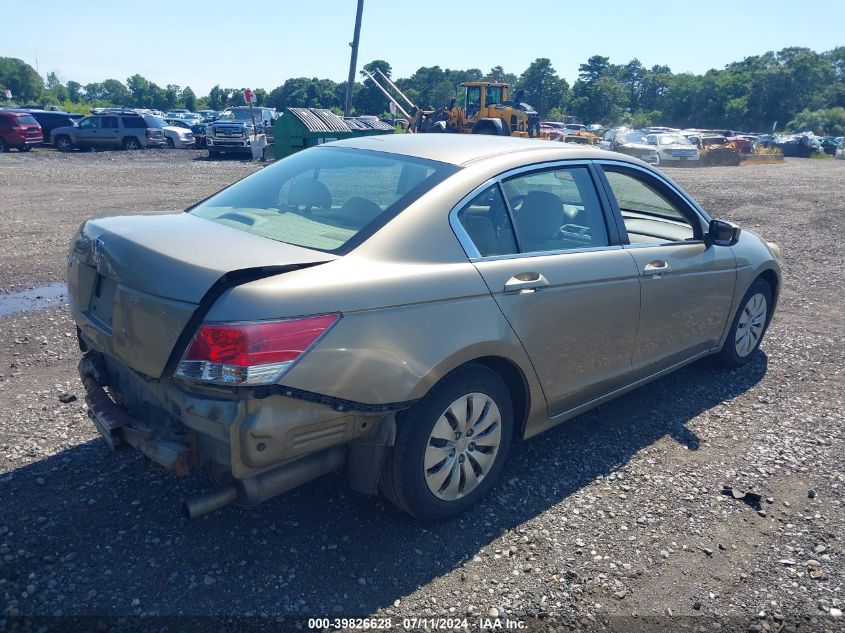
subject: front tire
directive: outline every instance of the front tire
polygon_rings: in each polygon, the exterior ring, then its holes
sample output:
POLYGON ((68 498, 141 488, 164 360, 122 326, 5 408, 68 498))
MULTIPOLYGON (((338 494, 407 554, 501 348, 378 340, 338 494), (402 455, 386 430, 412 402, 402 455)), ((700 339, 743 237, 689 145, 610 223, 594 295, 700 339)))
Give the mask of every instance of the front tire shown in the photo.
POLYGON ((0 153, 6 153, 10 151, 10 146, 9 144, 4 138, 0 137, 0 153))
POLYGON ((427 395, 408 410, 398 427, 396 440, 383 465, 379 488, 393 504, 421 521, 434 522, 450 519, 464 512, 483 498, 499 477, 510 447, 513 431, 513 406, 509 391, 499 375, 483 365, 471 364, 458 369, 438 383, 427 395))
POLYGON ((167 138, 166 141, 167 147, 170 149, 175 149, 175 143, 172 138, 167 138))
POLYGON ((748 290, 739 305, 740 305, 721 351, 716 355, 715 360, 720 366, 731 369, 740 367, 750 361, 758 349, 764 336, 770 319, 772 306, 772 292, 768 283, 761 279, 757 279, 748 290))
POLYGON ((61 152, 70 152, 73 148, 73 144, 71 140, 68 136, 59 136, 54 141, 56 149, 61 152))

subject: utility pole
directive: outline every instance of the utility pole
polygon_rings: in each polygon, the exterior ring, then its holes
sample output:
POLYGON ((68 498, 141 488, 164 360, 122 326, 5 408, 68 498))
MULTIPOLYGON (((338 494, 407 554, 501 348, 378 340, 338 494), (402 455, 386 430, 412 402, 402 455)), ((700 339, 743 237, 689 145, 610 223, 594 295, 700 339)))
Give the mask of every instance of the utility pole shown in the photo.
POLYGON ((357 59, 364 0, 358 0, 354 33, 353 40, 350 44, 352 49, 348 79, 346 90, 346 95, 344 113, 346 117, 350 116, 351 110, 353 89, 356 73, 357 59))

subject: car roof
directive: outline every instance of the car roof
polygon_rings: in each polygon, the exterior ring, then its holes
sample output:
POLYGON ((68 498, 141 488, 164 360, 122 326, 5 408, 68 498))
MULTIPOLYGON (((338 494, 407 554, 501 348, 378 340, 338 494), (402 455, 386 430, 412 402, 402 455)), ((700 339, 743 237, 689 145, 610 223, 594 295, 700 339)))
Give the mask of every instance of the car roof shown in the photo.
POLYGON ((27 113, 32 114, 48 114, 67 115, 74 114, 68 112, 55 110, 35 109, 20 109, 19 112, 27 113))
POLYGON ((473 134, 448 134, 429 133, 425 134, 401 134, 358 137, 324 144, 323 147, 329 146, 344 147, 393 153, 453 164, 459 166, 499 157, 511 153, 536 153, 541 160, 549 160, 546 156, 540 157, 539 155, 553 151, 559 154, 559 159, 601 159, 626 160, 625 155, 585 146, 568 146, 558 142, 526 138, 473 134))

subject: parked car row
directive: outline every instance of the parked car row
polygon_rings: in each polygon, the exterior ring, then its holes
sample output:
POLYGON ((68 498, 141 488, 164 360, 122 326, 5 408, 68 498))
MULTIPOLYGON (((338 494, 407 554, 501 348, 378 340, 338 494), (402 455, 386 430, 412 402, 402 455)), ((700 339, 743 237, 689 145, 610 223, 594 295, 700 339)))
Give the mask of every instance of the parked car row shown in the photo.
POLYGON ((637 157, 651 164, 667 163, 672 164, 695 163, 705 165, 738 165, 744 155, 757 153, 758 148, 780 148, 784 156, 805 157, 822 152, 835 156, 843 143, 842 137, 818 136, 811 132, 779 135, 743 132, 730 129, 710 129, 694 128, 682 129, 658 126, 635 129, 625 127, 603 128, 598 125, 587 126, 570 122, 542 121, 540 128, 543 137, 558 141, 584 143, 584 139, 606 149, 637 157))
POLYGON ((167 113, 146 109, 95 108, 89 116, 57 111, 33 109, 0 110, 0 152, 7 152, 12 148, 25 152, 41 144, 51 144, 60 151, 100 149, 141 149, 158 147, 181 148, 206 148, 207 126, 220 118, 222 129, 213 154, 237 151, 250 151, 249 138, 256 133, 252 123, 253 113, 260 132, 272 137, 272 124, 276 117, 275 110, 255 107, 252 114, 248 107, 235 107, 219 113, 210 109, 195 113, 182 109, 167 113))
POLYGON ((842 146, 843 141, 843 137, 817 136, 812 132, 803 132, 803 133, 791 135, 782 135, 773 137, 770 142, 771 145, 782 149, 784 156, 790 156, 806 158, 813 154, 820 153, 825 153, 835 157, 838 149, 842 146))

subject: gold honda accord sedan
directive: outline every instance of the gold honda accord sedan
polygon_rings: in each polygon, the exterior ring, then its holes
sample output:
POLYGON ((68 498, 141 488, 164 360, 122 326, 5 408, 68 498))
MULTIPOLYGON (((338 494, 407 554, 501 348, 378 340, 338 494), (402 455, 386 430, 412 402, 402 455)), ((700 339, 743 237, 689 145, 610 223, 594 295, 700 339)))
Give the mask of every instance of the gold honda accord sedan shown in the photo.
POLYGON ((727 222, 712 218, 669 178, 639 160, 615 153, 537 140, 465 135, 399 135, 358 138, 308 149, 275 163, 178 214, 91 219, 82 224, 68 252, 70 303, 84 355, 79 364, 91 418, 112 449, 132 448, 179 475, 206 468, 214 485, 212 492, 184 501, 185 515, 195 518, 232 502, 253 505, 329 472, 342 470, 351 488, 372 495, 380 490, 397 506, 425 522, 451 518, 475 504, 496 484, 513 440, 528 438, 704 356, 713 355, 723 366, 738 367, 754 356, 774 312, 781 280, 779 247, 727 222))

